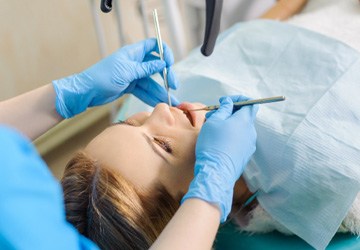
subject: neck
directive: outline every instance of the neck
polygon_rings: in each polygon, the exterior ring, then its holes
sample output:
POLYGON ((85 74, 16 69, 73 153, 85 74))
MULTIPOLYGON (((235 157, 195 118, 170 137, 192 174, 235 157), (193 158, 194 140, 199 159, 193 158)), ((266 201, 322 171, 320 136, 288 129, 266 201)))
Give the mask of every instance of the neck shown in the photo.
POLYGON ((242 206, 251 196, 253 193, 249 191, 245 182, 243 178, 241 177, 236 183, 234 188, 233 205, 234 206, 239 207, 237 206, 242 206))
POLYGON ((236 183, 234 189, 234 195, 232 208, 231 213, 229 217, 229 219, 233 221, 233 222, 241 227, 247 226, 251 217, 248 216, 252 213, 251 212, 257 205, 258 204, 256 199, 255 199, 249 203, 249 204, 244 207, 244 205, 253 194, 254 193, 250 192, 243 178, 240 178, 236 183))

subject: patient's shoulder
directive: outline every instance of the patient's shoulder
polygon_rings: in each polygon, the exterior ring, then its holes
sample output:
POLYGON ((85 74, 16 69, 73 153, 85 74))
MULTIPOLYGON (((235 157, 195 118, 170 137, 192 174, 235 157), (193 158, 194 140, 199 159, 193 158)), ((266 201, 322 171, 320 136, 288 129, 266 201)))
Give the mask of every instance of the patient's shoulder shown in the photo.
POLYGON ((342 223, 338 231, 339 232, 349 232, 356 235, 360 235, 360 195, 358 194, 351 207, 345 218, 342 223))
POLYGON ((272 218, 270 214, 263 209, 259 203, 253 209, 249 211, 245 214, 244 213, 240 213, 234 216, 234 220, 240 231, 252 233, 266 233, 274 231, 278 231, 284 234, 289 235, 293 233, 283 226, 278 222, 272 218))

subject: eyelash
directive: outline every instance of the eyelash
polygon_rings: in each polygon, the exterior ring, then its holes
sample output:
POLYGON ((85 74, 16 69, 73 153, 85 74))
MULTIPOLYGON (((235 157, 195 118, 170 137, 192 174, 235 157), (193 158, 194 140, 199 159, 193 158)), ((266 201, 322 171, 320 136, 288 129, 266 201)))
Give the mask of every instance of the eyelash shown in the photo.
POLYGON ((166 152, 171 154, 173 152, 170 142, 167 140, 165 140, 161 138, 154 137, 154 142, 164 149, 166 152))
POLYGON ((133 120, 120 120, 118 121, 113 123, 113 125, 120 124, 127 124, 131 126, 137 126, 133 120))

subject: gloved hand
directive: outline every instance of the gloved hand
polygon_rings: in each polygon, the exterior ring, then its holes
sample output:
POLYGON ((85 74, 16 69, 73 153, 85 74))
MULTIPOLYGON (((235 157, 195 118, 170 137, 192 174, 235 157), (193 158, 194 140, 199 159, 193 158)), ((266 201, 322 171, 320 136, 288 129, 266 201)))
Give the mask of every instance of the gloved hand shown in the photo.
MULTIPOLYGON (((168 66, 168 83, 170 88, 174 89, 178 88, 175 76, 170 67, 174 61, 171 50, 163 43, 165 63, 150 53, 158 50, 156 40, 154 39, 148 39, 135 44, 126 46, 82 72, 65 78, 53 81, 53 85, 56 93, 56 108, 58 113, 65 118, 69 118, 84 111, 88 107, 100 105, 108 103, 118 98, 126 93, 131 93, 149 105, 154 106, 160 102, 167 102, 167 93, 163 85, 158 84, 149 77, 158 72, 162 72, 163 68, 168 66)), ((175 106, 180 103, 172 96, 172 104, 175 106)))
POLYGON ((207 119, 200 132, 196 145, 195 177, 191 183, 188 192, 183 198, 182 202, 189 198, 199 198, 211 203, 218 205, 221 211, 221 222, 225 221, 231 209, 234 185, 239 178, 256 148, 256 131, 254 125, 256 114, 258 110, 258 106, 245 106, 238 110, 233 115, 233 102, 244 101, 249 99, 242 96, 234 96, 232 97, 224 97, 220 99, 221 106, 218 110, 207 113, 206 117, 207 119))

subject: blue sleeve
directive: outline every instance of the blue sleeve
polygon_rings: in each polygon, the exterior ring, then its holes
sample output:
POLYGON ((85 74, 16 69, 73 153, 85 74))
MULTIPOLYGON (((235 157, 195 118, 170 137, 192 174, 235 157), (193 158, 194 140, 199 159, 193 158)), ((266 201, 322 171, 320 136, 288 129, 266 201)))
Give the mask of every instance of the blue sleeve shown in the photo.
POLYGON ((0 157, 1 161, 0 168, 0 249, 98 249, 95 244, 78 233, 77 230, 66 221, 61 186, 51 173, 34 148, 31 143, 14 131, 0 126, 0 157))

